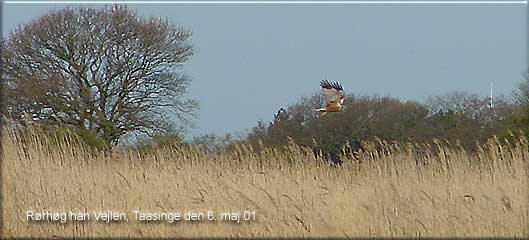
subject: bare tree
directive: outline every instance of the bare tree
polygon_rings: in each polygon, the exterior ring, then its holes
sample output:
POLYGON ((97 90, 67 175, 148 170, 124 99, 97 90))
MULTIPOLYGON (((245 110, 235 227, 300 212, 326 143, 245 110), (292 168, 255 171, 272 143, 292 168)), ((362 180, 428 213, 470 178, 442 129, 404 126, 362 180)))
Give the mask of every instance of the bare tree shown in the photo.
POLYGON ((514 90, 513 95, 515 99, 518 104, 525 105, 529 104, 529 72, 524 75, 524 79, 525 78, 523 81, 519 82, 518 87, 514 90))
POLYGON ((453 91, 440 95, 431 96, 426 99, 426 105, 431 113, 435 113, 451 111, 457 112, 463 114, 472 119, 480 121, 484 123, 488 122, 492 119, 501 120, 512 110, 513 106, 512 100, 508 97, 504 95, 495 96, 493 106, 490 105, 490 97, 486 96, 481 96, 478 94, 461 91, 453 91))
POLYGON ((490 99, 486 98, 474 93, 470 93, 463 91, 454 91, 439 95, 431 96, 426 99, 426 104, 430 111, 434 113, 441 112, 445 112, 450 110, 463 113, 472 118, 476 119, 481 117, 484 112, 488 111, 490 99))
POLYGON ((165 19, 159 18, 146 19, 138 17, 136 13, 122 6, 115 5, 96 9, 82 7, 64 9, 50 12, 28 24, 19 27, 4 41, 2 55, 3 85, 7 105, 6 114, 11 118, 20 121, 28 117, 35 121, 47 124, 65 125, 96 132, 98 136, 109 143, 117 143, 122 136, 129 133, 140 132, 149 134, 162 131, 172 124, 170 120, 179 121, 180 125, 187 123, 195 117, 197 102, 187 97, 188 76, 179 72, 181 67, 194 53, 190 42, 191 32, 181 27, 174 26, 165 19))

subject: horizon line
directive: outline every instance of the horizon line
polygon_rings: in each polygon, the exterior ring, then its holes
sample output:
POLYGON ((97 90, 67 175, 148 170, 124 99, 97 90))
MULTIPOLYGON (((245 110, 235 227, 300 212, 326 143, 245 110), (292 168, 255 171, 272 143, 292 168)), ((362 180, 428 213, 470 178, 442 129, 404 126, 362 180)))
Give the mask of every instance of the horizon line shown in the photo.
POLYGON ((361 1, 320 1, 322 0, 308 1, 304 0, 300 1, 282 1, 272 0, 244 1, 238 0, 218 1, 204 0, 190 1, 186 0, 182 1, 173 0, 163 1, 155 0, 157 1, 150 1, 140 0, 136 1, 130 0, 117 1, 107 0, 83 1, 79 0, 65 1, 50 1, 46 0, 42 1, 20 0, 10 0, 2 2, 6 4, 165 4, 239 4, 368 4, 442 4, 522 4, 527 5, 529 1, 455 1, 451 0, 443 1, 436 0, 432 1, 361 1))

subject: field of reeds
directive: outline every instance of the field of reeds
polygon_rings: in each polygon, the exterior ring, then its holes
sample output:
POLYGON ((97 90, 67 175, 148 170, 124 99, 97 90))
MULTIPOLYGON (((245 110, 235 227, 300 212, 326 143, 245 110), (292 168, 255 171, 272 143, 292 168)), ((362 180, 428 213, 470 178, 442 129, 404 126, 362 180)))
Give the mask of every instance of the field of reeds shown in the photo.
POLYGON ((239 146, 236 151, 213 154, 206 154, 192 148, 161 148, 146 154, 123 148, 104 153, 95 154, 78 144, 75 139, 58 140, 45 137, 37 132, 21 134, 5 129, 3 139, 2 173, 2 237, 221 237, 225 236, 298 237, 302 236, 319 237, 518 237, 529 237, 528 204, 529 153, 527 139, 504 142, 494 139, 479 147, 476 153, 470 153, 457 146, 436 140, 432 144, 388 143, 382 141, 366 143, 366 151, 359 153, 358 159, 346 159, 342 167, 329 166, 308 149, 292 144, 281 151, 269 150, 257 152, 246 146, 239 146), (92 219, 85 221, 29 221, 26 214, 30 211, 85 212, 90 213, 108 210, 125 213, 128 221, 103 222, 92 219), (216 221, 140 221, 134 219, 134 210, 145 212, 214 212, 216 221), (248 220, 221 219, 220 213, 234 213, 248 211, 248 220))

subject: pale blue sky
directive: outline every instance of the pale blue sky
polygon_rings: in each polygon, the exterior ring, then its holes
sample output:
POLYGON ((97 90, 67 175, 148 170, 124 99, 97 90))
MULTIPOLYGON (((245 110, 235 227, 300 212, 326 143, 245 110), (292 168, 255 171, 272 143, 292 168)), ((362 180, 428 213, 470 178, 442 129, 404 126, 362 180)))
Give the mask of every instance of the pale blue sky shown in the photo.
MULTIPOLYGON (((318 82, 323 78, 341 82, 346 91, 361 94, 376 94, 389 95, 403 99, 423 100, 428 95, 439 94, 452 90, 464 90, 488 95, 490 80, 494 80, 496 93, 509 94, 521 79, 526 65, 526 8, 523 4, 501 5, 472 5, 468 4, 450 5, 313 5, 220 5, 133 4, 128 6, 145 16, 158 16, 167 17, 174 23, 189 27, 194 33, 193 40, 197 53, 184 69, 193 79, 190 93, 201 103, 200 117, 190 134, 239 132, 243 133, 256 124, 258 119, 269 121, 278 109, 293 103, 301 97, 309 95, 318 90, 318 82)), ((52 8, 66 7, 62 4, 38 5, 5 4, 3 8, 3 22, 4 37, 18 25, 26 23, 52 8)))

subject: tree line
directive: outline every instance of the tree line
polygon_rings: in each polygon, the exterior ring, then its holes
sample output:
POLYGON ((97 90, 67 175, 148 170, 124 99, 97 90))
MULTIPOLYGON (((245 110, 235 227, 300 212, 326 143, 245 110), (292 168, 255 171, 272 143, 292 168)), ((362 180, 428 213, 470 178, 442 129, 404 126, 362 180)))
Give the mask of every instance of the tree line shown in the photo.
POLYGON ((430 97, 423 101, 405 101, 389 96, 367 96, 348 94, 345 103, 346 109, 342 112, 321 117, 313 110, 324 105, 322 93, 316 93, 309 97, 303 97, 296 103, 284 108, 279 109, 270 122, 260 121, 241 140, 221 141, 222 137, 215 138, 210 135, 206 138, 199 137, 193 142, 205 145, 216 145, 220 143, 227 148, 234 144, 247 144, 257 151, 267 148, 282 148, 292 143, 308 147, 329 160, 339 163, 346 147, 353 151, 362 149, 362 143, 366 141, 407 142, 417 143, 432 142, 435 138, 474 152, 479 145, 494 137, 504 140, 523 135, 529 139, 529 79, 527 76, 509 96, 496 96, 491 106, 491 98, 463 91, 454 91, 430 97))

